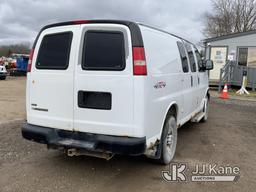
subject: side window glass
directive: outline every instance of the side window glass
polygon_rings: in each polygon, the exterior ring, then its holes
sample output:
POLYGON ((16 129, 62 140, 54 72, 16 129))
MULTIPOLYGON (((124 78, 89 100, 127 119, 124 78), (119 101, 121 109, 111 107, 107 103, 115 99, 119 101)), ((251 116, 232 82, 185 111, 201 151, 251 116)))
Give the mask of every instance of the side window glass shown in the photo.
POLYGON ((187 43, 185 44, 187 51, 190 63, 190 67, 192 72, 196 72, 197 68, 196 70, 196 64, 192 48, 193 47, 189 44, 187 43))
POLYGON ((189 71, 188 64, 188 60, 187 58, 185 49, 181 41, 180 43, 178 40, 177 44, 180 54, 182 66, 183 72, 186 73, 189 71))
MULTIPOLYGON (((201 68, 200 63, 201 59, 202 61, 201 55, 197 49, 195 47, 195 52, 196 56, 198 69, 200 69, 201 68)), ((200 70, 199 71, 200 73, 200 70)))

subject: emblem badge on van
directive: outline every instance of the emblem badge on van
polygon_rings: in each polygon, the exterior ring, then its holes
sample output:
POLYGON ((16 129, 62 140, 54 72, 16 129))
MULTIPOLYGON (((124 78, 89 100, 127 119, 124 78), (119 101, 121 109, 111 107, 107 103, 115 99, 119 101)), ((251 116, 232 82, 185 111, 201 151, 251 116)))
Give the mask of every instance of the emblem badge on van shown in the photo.
POLYGON ((156 89, 162 88, 166 87, 166 82, 162 81, 160 81, 158 82, 154 85, 155 90, 156 89))

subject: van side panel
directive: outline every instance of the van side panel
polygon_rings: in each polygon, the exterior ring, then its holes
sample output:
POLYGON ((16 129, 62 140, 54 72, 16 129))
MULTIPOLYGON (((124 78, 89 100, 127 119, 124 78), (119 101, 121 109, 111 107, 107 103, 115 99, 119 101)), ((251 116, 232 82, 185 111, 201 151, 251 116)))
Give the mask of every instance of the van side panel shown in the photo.
MULTIPOLYGON (((146 136, 149 143, 151 140, 151 138, 160 138, 161 133, 166 113, 171 103, 177 104, 178 108, 178 123, 181 117, 183 99, 182 88, 182 70, 179 52, 177 47, 177 43, 178 39, 170 35, 144 26, 140 26, 141 31, 143 39, 147 65, 148 75, 145 79, 144 86, 145 88, 143 97, 144 99, 144 124, 146 136)), ((134 81, 135 88, 137 84, 136 81, 140 81, 136 78, 134 81)), ((139 109, 135 109, 135 111, 140 111, 139 109)))

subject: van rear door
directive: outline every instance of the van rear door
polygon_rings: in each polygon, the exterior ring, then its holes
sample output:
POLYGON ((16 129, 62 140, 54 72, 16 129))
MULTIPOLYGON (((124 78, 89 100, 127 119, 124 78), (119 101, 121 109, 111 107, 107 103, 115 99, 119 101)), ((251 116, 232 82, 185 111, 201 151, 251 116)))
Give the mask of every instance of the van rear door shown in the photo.
POLYGON ((35 48, 32 66, 31 73, 28 73, 27 88, 27 117, 28 123, 48 127, 73 131, 73 107, 74 109, 73 101, 74 79, 74 64, 77 59, 76 45, 74 42, 78 42, 77 33, 79 33, 79 26, 65 26, 59 27, 49 28, 43 31, 39 37, 35 48))
POLYGON ((74 109, 74 130, 77 131, 110 135, 129 136, 133 136, 133 81, 132 58, 132 47, 130 30, 127 26, 120 24, 87 24, 81 25, 82 29, 81 34, 81 41, 78 64, 75 70, 75 74, 74 109))

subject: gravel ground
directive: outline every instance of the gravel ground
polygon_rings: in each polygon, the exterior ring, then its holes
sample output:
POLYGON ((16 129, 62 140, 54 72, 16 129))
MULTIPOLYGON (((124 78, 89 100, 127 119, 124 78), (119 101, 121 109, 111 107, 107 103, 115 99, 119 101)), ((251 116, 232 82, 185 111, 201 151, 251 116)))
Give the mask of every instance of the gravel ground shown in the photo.
POLYGON ((6 80, 0 80, 0 123, 7 122, 10 120, 24 119, 25 117, 25 86, 26 78, 24 77, 12 77, 8 76, 6 80))
MULTIPOLYGON (((252 102, 231 100, 225 101, 214 98, 211 101, 211 107, 207 123, 188 123, 178 130, 178 142, 176 154, 173 162, 187 162, 191 167, 197 164, 212 164, 238 166, 240 169, 240 179, 236 182, 205 182, 167 183, 161 177, 162 170, 168 170, 168 166, 155 165, 143 157, 136 157, 116 156, 112 159, 108 161, 90 157, 68 157, 57 151, 51 150, 47 150, 46 146, 32 142, 24 140, 21 136, 20 130, 22 121, 18 119, 24 117, 24 95, 20 94, 24 92, 24 78, 9 80, 20 82, 12 85, 20 87, 19 89, 11 88, 11 95, 20 99, 15 110, 6 108, 7 113, 4 121, 0 121, 0 155, 0 191, 5 192, 9 191, 14 192, 57 191, 65 192, 68 191, 137 191, 205 191, 223 191, 227 192, 240 191, 255 191, 256 185, 256 151, 255 147, 256 143, 256 102, 252 102), (17 119, 8 122, 6 122, 6 119, 17 119), (15 95, 13 90, 20 90, 15 95), (23 99, 23 104, 19 102, 23 99), (15 115, 11 113, 15 111, 15 115)), ((13 99, 7 99, 4 106, 12 106, 13 99)), ((10 98, 6 94, 4 98, 10 98)), ((3 102, 2 95, 0 101, 3 102)))

